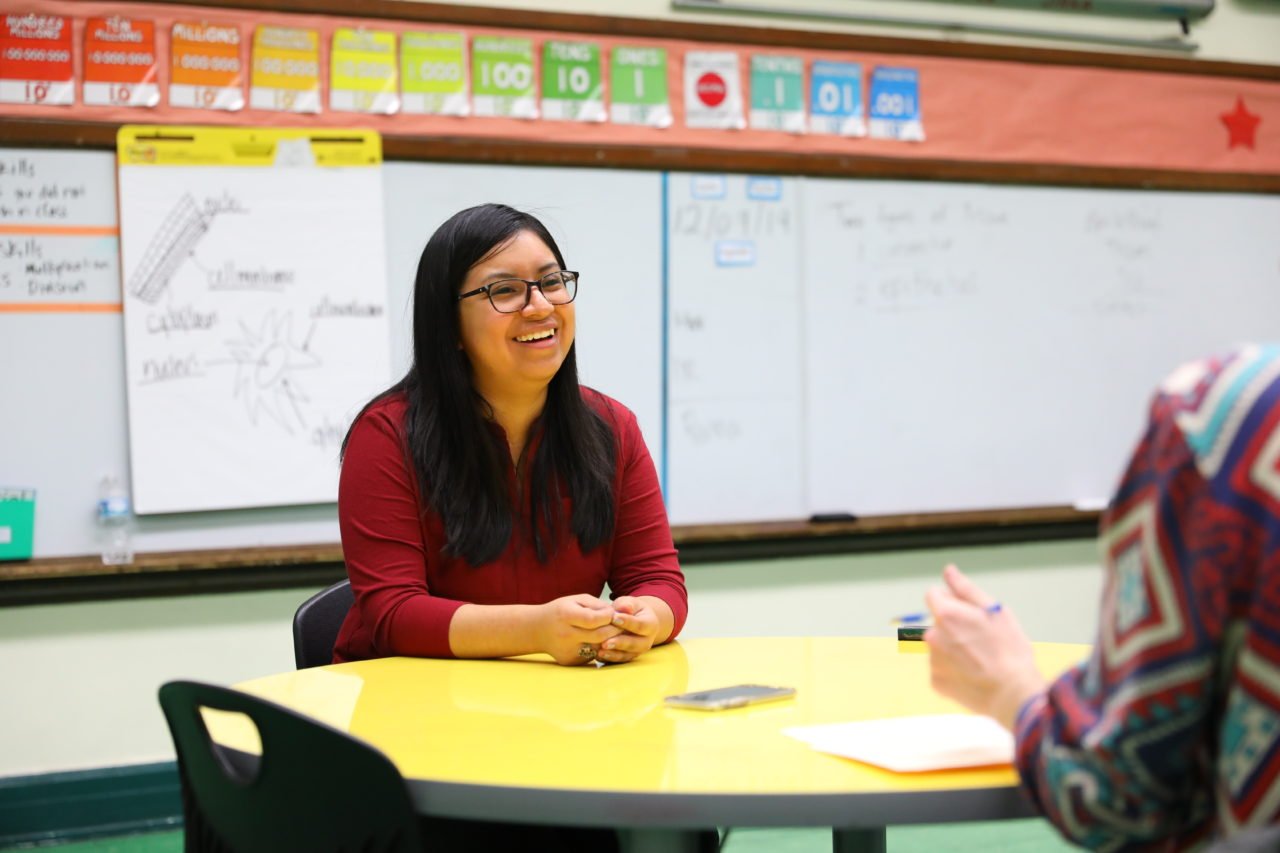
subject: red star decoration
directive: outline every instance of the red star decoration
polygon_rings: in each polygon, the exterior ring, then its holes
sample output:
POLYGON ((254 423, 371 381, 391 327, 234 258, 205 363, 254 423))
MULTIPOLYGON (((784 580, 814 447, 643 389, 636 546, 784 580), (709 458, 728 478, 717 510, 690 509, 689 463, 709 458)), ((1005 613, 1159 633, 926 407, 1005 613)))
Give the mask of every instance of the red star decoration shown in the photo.
POLYGON ((1238 97, 1234 110, 1220 115, 1220 119, 1229 132, 1228 149, 1232 149, 1238 145, 1254 149, 1257 128, 1261 121, 1261 116, 1250 113, 1244 105, 1242 97, 1238 97))

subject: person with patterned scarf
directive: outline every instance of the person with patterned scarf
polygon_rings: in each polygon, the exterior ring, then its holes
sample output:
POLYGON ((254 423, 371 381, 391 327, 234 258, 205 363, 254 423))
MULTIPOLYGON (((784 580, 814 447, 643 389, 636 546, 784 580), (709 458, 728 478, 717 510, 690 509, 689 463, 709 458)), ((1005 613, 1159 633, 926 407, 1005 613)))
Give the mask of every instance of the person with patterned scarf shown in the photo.
POLYGON ((1023 789, 1037 808, 1067 839, 1094 850, 1173 851, 1220 843, 1224 849, 1280 849, 1276 826, 1280 821, 1280 346, 1249 346, 1227 355, 1182 366, 1163 382, 1151 406, 1147 428, 1101 521, 1100 544, 1106 575, 1097 639, 1089 658, 1047 685, 1036 671, 1029 642, 1010 609, 991 607, 993 600, 954 566, 944 568, 944 583, 926 595, 935 622, 926 635, 935 690, 1011 729, 1016 738, 1016 763, 1023 789))

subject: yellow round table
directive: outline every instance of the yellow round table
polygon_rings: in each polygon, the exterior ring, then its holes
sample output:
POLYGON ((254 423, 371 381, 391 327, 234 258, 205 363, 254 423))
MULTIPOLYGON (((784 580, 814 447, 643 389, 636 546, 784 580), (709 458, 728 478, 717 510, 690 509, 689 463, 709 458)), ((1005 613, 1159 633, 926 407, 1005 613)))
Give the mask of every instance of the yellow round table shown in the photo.
MULTIPOLYGON (((275 675, 238 684, 238 688, 299 711, 371 743, 388 755, 402 773, 421 813, 458 818, 620 827, 628 850, 694 850, 695 829, 719 826, 831 826, 837 852, 883 850, 886 825, 1025 817, 1031 812, 1017 791, 1017 775, 1010 766, 904 774, 821 753, 781 732, 788 727, 912 715, 960 712, 961 708, 931 691, 924 644, 890 638, 699 638, 663 646, 626 665, 561 667, 540 656, 483 661, 393 658, 329 666, 275 675), (740 683, 776 684, 798 688, 794 699, 723 711, 682 710, 663 706, 664 696, 740 683)), ((1036 644, 1036 659, 1049 678, 1085 657, 1086 645, 1036 644)))

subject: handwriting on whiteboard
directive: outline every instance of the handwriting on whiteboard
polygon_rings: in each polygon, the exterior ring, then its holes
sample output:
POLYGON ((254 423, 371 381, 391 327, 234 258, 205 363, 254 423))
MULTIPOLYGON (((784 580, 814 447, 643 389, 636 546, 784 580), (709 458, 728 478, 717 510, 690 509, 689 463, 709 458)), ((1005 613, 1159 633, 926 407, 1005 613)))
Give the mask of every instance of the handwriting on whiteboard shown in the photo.
POLYGON ((696 200, 680 204, 675 208, 671 230, 674 235, 696 237, 707 240, 718 240, 732 237, 741 238, 756 238, 778 236, 792 233, 792 214, 789 208, 766 202, 743 205, 717 200, 696 200))

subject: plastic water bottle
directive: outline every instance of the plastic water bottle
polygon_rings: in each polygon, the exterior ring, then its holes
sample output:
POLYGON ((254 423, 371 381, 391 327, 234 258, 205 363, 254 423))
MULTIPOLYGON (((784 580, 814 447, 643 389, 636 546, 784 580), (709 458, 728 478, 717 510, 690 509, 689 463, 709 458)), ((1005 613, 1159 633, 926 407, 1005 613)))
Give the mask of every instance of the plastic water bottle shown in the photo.
POLYGON ((132 516, 130 498, 117 477, 104 477, 101 484, 100 498, 98 504, 98 519, 102 532, 103 543, 101 557, 105 565, 119 565, 133 563, 132 516))

